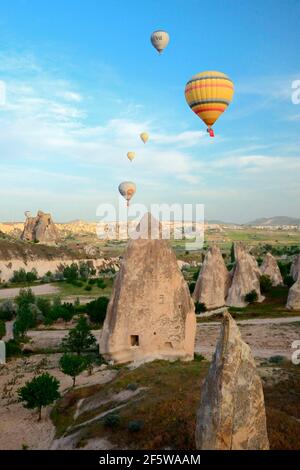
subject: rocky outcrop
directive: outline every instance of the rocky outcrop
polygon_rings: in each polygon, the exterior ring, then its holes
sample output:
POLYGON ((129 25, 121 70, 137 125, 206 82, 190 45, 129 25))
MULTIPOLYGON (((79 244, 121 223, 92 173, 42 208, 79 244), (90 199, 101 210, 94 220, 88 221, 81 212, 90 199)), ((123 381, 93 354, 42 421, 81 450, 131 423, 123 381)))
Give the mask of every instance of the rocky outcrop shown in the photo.
POLYGON ((24 229, 20 239, 27 241, 45 243, 57 243, 59 239, 58 231, 52 219, 50 214, 47 214, 39 210, 36 217, 27 217, 24 225, 24 229))
POLYGON ((250 292, 254 290, 258 293, 258 302, 262 302, 265 298, 261 295, 260 286, 260 281, 259 281, 261 273, 258 264, 254 257, 247 252, 245 246, 240 243, 235 243, 235 265, 232 272, 232 281, 226 301, 226 305, 231 306, 242 307, 246 306, 245 296, 250 292))
POLYGON ((155 359, 175 359, 192 360, 194 355, 194 347, 196 324, 194 306, 187 285, 177 264, 176 256, 166 240, 161 239, 161 227, 151 216, 145 215, 128 246, 119 271, 115 281, 100 339, 100 351, 106 359, 121 363, 132 361, 144 362, 155 359), (157 239, 148 238, 150 226, 155 228, 157 239), (142 228, 147 219, 146 228, 142 228))
POLYGON ((289 290, 286 308, 290 310, 299 310, 300 312, 300 276, 298 276, 298 280, 293 284, 289 290))
POLYGON ((262 275, 266 275, 270 277, 272 281, 273 286, 283 285, 283 279, 279 268, 276 259, 272 255, 271 253, 267 253, 260 268, 261 272, 262 275))
POLYGON ((300 270, 300 252, 299 254, 295 256, 293 261, 292 264, 291 269, 291 273, 290 273, 294 280, 294 281, 298 281, 297 280, 299 276, 300 270))
POLYGON ((196 447, 200 450, 264 450, 269 449, 269 445, 267 433, 263 390, 261 381, 256 369, 255 363, 249 346, 242 340, 239 328, 228 312, 224 314, 221 332, 210 368, 201 390, 201 403, 197 414, 196 435, 196 447))
POLYGON ((219 248, 214 246, 209 248, 207 252, 201 269, 198 278, 193 295, 194 300, 205 304, 206 308, 210 310, 225 306, 225 299, 227 296, 231 278, 219 248))

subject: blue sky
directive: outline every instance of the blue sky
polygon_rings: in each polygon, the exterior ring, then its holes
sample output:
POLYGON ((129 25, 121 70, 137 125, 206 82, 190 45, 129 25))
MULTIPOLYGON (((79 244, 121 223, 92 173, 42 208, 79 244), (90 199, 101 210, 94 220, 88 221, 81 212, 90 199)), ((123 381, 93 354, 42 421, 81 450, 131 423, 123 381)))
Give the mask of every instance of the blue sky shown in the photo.
POLYGON ((299 0, 225 1, 175 0, 111 1, 95 0, 8 0, 1 3, 0 30, 0 81, 6 86, 6 100, 0 104, 0 220, 22 220, 24 211, 41 209, 51 212, 57 222, 77 219, 96 220, 96 207, 101 203, 116 203, 118 182, 129 179, 135 181, 138 188, 135 201, 141 203, 204 203, 206 218, 243 222, 262 216, 283 215, 300 216, 300 105, 292 102, 292 82, 300 79, 299 49, 300 39, 300 4, 299 0), (235 83, 234 102, 215 125, 216 139, 210 139, 201 120, 188 109, 184 96, 185 84, 192 75, 210 69, 226 72, 235 83), (152 47, 149 39, 152 31, 159 28, 166 29, 170 35, 170 45, 160 57, 152 47), (149 131, 150 139, 146 146, 138 139, 141 131, 149 131), (136 151, 137 156, 132 164, 125 158, 128 150, 136 151))

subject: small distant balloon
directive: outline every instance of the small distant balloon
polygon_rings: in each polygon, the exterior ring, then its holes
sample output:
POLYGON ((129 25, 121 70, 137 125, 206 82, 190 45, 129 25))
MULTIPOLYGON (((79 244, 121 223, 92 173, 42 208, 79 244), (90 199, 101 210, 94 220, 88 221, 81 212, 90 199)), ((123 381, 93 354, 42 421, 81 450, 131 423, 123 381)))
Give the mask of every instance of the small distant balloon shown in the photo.
POLYGON ((25 211, 24 216, 25 214, 26 219, 27 218, 31 217, 31 212, 29 211, 25 211))
POLYGON ((140 135, 141 140, 145 143, 144 144, 148 141, 149 137, 149 136, 146 132, 142 132, 140 135))
POLYGON ((135 157, 136 156, 135 152, 128 152, 127 155, 128 158, 131 162, 135 157))
POLYGON ((162 52, 167 46, 170 40, 169 35, 166 31, 160 30, 156 30, 158 31, 154 31, 151 36, 151 42, 155 49, 161 54, 162 52))
POLYGON ((121 183, 120 184, 118 188, 120 193, 124 198, 127 202, 127 206, 129 206, 129 202, 134 195, 136 191, 136 186, 134 182, 126 181, 121 183))

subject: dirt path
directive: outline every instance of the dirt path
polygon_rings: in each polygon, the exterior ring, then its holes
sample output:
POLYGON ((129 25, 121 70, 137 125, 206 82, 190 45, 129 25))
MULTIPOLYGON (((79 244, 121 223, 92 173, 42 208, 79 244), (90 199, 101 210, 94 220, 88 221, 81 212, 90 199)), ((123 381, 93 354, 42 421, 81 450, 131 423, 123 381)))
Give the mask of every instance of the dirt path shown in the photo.
MULTIPOLYGON (((30 286, 29 286, 34 294, 39 295, 55 294, 59 292, 59 288, 50 284, 42 284, 44 285, 30 286)), ((15 298, 19 293, 21 288, 9 288, 7 289, 0 289, 0 300, 2 299, 15 298)))

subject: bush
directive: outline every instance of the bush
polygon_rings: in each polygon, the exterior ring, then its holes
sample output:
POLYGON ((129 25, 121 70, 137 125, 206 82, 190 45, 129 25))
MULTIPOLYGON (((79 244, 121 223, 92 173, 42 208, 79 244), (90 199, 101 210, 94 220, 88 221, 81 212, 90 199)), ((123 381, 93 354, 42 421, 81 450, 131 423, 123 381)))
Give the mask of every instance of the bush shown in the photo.
POLYGON ((63 271, 63 275, 66 280, 71 283, 77 280, 79 276, 78 267, 77 263, 73 263, 69 266, 66 266, 63 271))
POLYGON ((91 291, 92 290, 92 286, 90 285, 86 285, 84 289, 87 291, 91 291))
POLYGON ((252 291, 246 294, 245 297, 245 301, 250 304, 251 304, 257 301, 258 299, 258 295, 256 291, 254 290, 252 290, 252 291))
POLYGON ((4 337, 6 333, 6 329, 5 322, 2 320, 0 320, 0 340, 4 337))
POLYGON ((198 269, 193 275, 193 281, 197 281, 199 275, 200 269, 198 269))
POLYGON ((22 354, 22 351, 19 342, 14 339, 12 339, 6 342, 6 356, 7 358, 10 357, 18 356, 22 354))
POLYGON ((30 272, 26 272, 24 268, 21 268, 17 271, 13 271, 13 275, 10 280, 10 282, 14 283, 18 283, 33 282, 37 280, 37 271, 33 268, 30 272))
POLYGON ((4 300, 0 305, 0 319, 4 320, 5 321, 11 321, 16 314, 17 312, 16 307, 12 301, 10 300, 4 300))
POLYGON ((188 286, 189 288, 190 293, 192 294, 194 291, 196 284, 196 282, 190 282, 188 286))
POLYGON ((197 301, 196 303, 195 301, 195 312, 198 314, 204 312, 208 311, 207 310, 205 303, 202 303, 197 301))
POLYGON ((104 418, 104 425, 110 428, 115 428, 119 426, 120 422, 120 417, 118 414, 112 413, 107 415, 104 418))
POLYGON ((272 281, 270 277, 271 276, 265 275, 261 275, 260 278, 260 287, 262 294, 266 294, 271 291, 272 287, 273 287, 272 281))
POLYGON ((130 432, 137 432, 144 428, 144 421, 142 420, 133 420, 128 423, 128 428, 130 432))
POLYGON ((103 323, 105 319, 107 308, 108 302, 109 304, 109 299, 106 297, 100 297, 95 300, 88 303, 85 307, 91 321, 91 322, 96 323, 103 323))
POLYGON ((106 285, 103 279, 97 279, 97 287, 103 289, 105 289, 106 285))
POLYGON ((28 330, 28 329, 32 328, 36 326, 37 318, 37 309, 36 305, 32 304, 27 305, 25 304, 19 307, 17 316, 15 322, 13 326, 14 338, 23 338, 28 330))
POLYGON ((50 317, 51 313, 51 303, 49 299, 48 298, 38 297, 36 301, 36 304, 40 311, 42 315, 46 318, 50 317))
POLYGON ((128 389, 126 390, 135 391, 138 389, 138 385, 135 383, 129 383, 126 388, 128 389))
POLYGON ((20 289, 19 294, 15 299, 15 301, 17 305, 19 308, 27 306, 30 304, 34 304, 36 299, 34 294, 30 288, 28 289, 20 289))
POLYGON ((289 289, 295 282, 292 276, 290 275, 286 275, 284 278, 284 285, 288 287, 289 289))
POLYGON ((285 359, 284 356, 280 355, 274 355, 276 356, 272 356, 269 358, 269 362, 272 364, 278 364, 282 363, 285 359))

